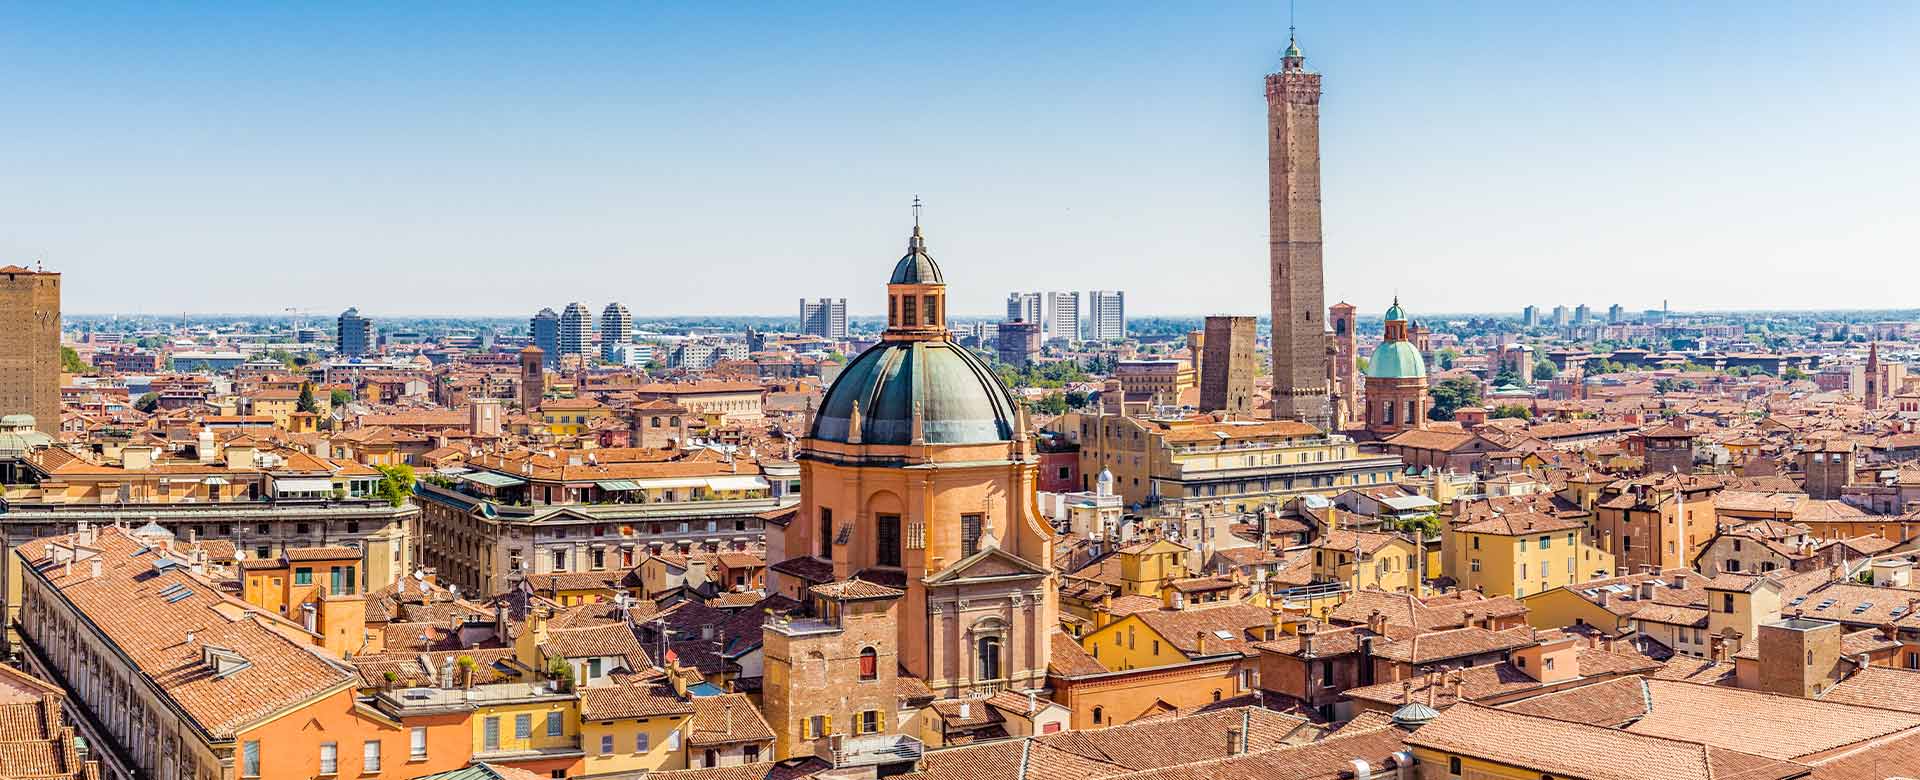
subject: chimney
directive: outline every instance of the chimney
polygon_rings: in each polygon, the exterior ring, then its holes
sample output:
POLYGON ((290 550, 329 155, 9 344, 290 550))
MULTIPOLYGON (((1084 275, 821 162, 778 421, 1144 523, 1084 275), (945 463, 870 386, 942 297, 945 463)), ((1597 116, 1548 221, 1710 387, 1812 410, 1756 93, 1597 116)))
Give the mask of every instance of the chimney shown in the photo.
POLYGON ((1300 653, 1304 657, 1313 657, 1315 652, 1315 636, 1317 632, 1316 622, 1310 619, 1299 627, 1298 632, 1300 653))
POLYGON ((1598 605, 1603 608, 1608 608, 1610 601, 1611 591, 1602 589, 1598 593, 1598 605))
POLYGON ((99 556, 95 554, 90 561, 90 574, 91 578, 96 579, 100 578, 102 571, 102 562, 99 556))
POLYGON ((1228 729, 1227 734, 1228 741, 1226 754, 1230 756, 1239 755, 1240 737, 1240 731, 1237 727, 1228 729))
POLYGON ((970 718, 971 708, 970 702, 962 701, 959 708, 959 717, 962 719, 970 718))
POLYGON ((1683 572, 1673 576, 1672 580, 1674 589, 1686 589, 1689 579, 1688 573, 1683 572))
POLYGON ((1031 715, 1038 710, 1037 699, 1037 692, 1029 690, 1027 694, 1027 714, 1031 715))
POLYGON ((1652 600, 1654 592, 1655 584, 1655 580, 1645 580, 1640 583, 1639 592, 1639 600, 1652 600))
POLYGON ((1207 649, 1207 632, 1203 630, 1195 632, 1196 642, 1196 654, 1202 656, 1206 655, 1207 649))

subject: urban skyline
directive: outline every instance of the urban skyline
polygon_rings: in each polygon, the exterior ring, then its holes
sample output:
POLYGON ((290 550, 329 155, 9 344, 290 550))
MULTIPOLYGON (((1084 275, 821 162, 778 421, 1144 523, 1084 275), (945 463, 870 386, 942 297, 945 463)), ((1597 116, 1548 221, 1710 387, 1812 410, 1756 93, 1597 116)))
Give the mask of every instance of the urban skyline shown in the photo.
MULTIPOLYGON (((927 197, 926 229, 947 261, 974 272, 954 290, 956 312, 989 312, 1004 288, 1071 288, 1086 271, 1062 256, 1102 257, 1100 286, 1161 292, 1131 301, 1132 316, 1263 310, 1258 292, 1230 282, 1262 267, 1258 79, 1284 46, 1285 8, 1226 3, 1172 19, 1120 8, 1093 21, 1038 8, 942 27, 952 51, 993 50, 999 65, 969 55, 914 67, 923 96, 902 134, 897 83, 861 74, 892 72, 908 53, 886 34, 931 25, 939 12, 896 10, 841 31, 785 8, 752 19, 586 12, 578 19, 497 19, 454 29, 440 45, 400 46, 392 39, 450 21, 423 14, 336 20, 294 33, 276 17, 224 21, 191 53, 159 35, 188 22, 156 9, 145 23, 86 30, 127 56, 164 52, 181 62, 146 76, 70 58, 79 21, 60 9, 16 9, 0 38, 0 63, 29 76, 15 101, 26 121, 1 159, 14 186, 0 191, 0 255, 72 273, 71 312, 221 311, 254 299, 318 310, 467 315, 514 312, 513 295, 565 301, 569 288, 652 261, 764 282, 737 286, 738 312, 788 311, 786 288, 848 289, 850 313, 878 312, 880 300, 858 284, 868 261, 894 243, 911 194, 927 197), (182 267, 272 259, 276 276, 158 274, 139 295, 95 281, 147 263, 182 267), (336 86, 381 65, 448 74, 450 91, 414 84, 345 92, 336 86), (467 48, 518 22, 542 31, 519 42, 513 72, 472 60, 467 48), (777 145, 722 159, 713 145, 777 123, 812 163, 777 145), (394 117, 324 136, 296 125, 312 112, 394 117), (675 115, 581 109, 586 94, 673 107, 675 115), (505 123, 483 134, 401 105, 407 101, 505 123), (456 95, 553 91, 522 113, 456 95), (601 134, 646 121, 670 157, 601 134), (251 135, 208 128, 199 116, 257 116, 251 135), (712 242, 744 221, 780 242, 712 242), (510 288, 483 281, 534 264, 542 270, 510 288), (759 75, 778 60, 789 89, 770 94, 759 75), (130 98, 75 107, 64 94, 105 92, 130 98), (258 64, 255 47, 276 45, 305 54, 258 64), (808 185, 765 186, 768 172, 800 173, 808 185), (117 145, 125 159, 86 159, 94 145, 117 145), (406 292, 427 285, 447 295, 429 306, 406 292), (117 230, 93 230, 95 213, 116 213, 117 230), (457 259, 473 273, 448 275, 432 261, 457 259), (695 57, 725 39, 735 58, 695 57), (398 283, 353 291, 357 274, 398 283), (80 211, 77 186, 106 192, 80 211), (760 120, 720 132, 754 105, 760 120), (668 78, 605 79, 660 68, 668 78), (1151 51, 1150 65, 1111 52, 1151 51), (847 93, 824 101, 815 82, 847 93), (168 181, 165 197, 137 182, 168 181), (110 128, 142 126, 139 140, 110 128)), ((1522 281, 1542 260, 1611 270, 1565 288, 1651 307, 1653 285, 1697 310, 1898 306, 1897 292, 1878 281, 1900 266, 1898 205, 1915 171, 1893 128, 1914 126, 1913 107, 1885 96, 1911 92, 1913 9, 1893 6, 1832 14, 1789 4, 1580 9, 1492 3, 1467 7, 1416 5, 1384 11, 1300 7, 1301 45, 1329 81, 1327 297, 1378 311, 1386 302, 1368 283, 1404 265, 1477 273, 1488 283, 1434 291, 1424 311, 1503 311, 1524 305, 1522 281), (1760 110, 1786 94, 1822 94, 1818 136, 1804 116, 1760 110), (1485 99, 1461 101, 1491 73, 1516 74, 1485 99), (1617 78, 1620 57, 1661 74, 1657 80, 1617 78), (1790 216, 1812 239, 1775 240, 1771 228, 1790 216), (1796 198, 1761 196, 1791 174, 1796 198), (1431 199, 1467 181, 1476 198, 1431 199)), ((660 315, 697 314, 710 281, 693 272, 661 278, 660 315)), ((614 282, 609 298, 642 301, 640 290, 614 282)))

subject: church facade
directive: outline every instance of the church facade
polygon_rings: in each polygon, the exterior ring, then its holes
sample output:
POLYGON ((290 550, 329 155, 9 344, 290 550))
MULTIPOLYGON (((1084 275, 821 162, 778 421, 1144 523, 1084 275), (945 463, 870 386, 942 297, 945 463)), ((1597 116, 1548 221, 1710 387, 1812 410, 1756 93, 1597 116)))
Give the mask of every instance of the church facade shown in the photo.
POLYGON ((941 697, 1043 688, 1057 612, 1056 580, 1050 568, 1052 530, 1040 515, 1036 499, 1038 465, 1024 412, 983 361, 953 341, 946 323, 946 283, 916 223, 906 254, 898 261, 888 284, 888 327, 881 342, 851 361, 827 391, 797 455, 804 486, 802 502, 779 542, 788 559, 770 566, 771 588, 806 602, 807 590, 855 579, 903 591, 896 616, 898 664, 941 697))

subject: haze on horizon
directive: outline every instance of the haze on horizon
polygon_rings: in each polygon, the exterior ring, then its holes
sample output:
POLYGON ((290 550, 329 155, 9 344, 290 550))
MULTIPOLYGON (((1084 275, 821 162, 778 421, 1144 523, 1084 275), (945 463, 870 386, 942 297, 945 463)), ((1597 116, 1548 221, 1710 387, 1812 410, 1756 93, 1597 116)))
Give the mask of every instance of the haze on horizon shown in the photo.
MULTIPOLYGON (((638 318, 709 313, 790 314, 798 297, 848 297, 853 315, 878 313, 885 273, 904 248, 913 194, 926 198, 928 243, 950 280, 956 313, 994 314, 1010 289, 1125 289, 1130 316, 1266 312, 1266 153, 1261 82, 1286 44, 1286 3, 1223 2, 1196 9, 1005 3, 953 12, 926 5, 773 3, 751 7, 603 5, 397 8, 347 2, 320 10, 204 8, 190 5, 12 6, 0 12, 6 141, 0 144, 0 264, 45 261, 63 274, 66 312, 336 312, 351 305, 370 315, 520 316, 569 301, 624 301, 638 318)), ((1893 3, 1828 9, 1771 2, 1607 4, 1302 2, 1298 24, 1309 67, 1327 76, 1322 122, 1328 296, 1376 315, 1396 290, 1413 312, 1513 311, 1529 303, 1703 310, 1911 308, 1920 114, 1920 6, 1893 3)))

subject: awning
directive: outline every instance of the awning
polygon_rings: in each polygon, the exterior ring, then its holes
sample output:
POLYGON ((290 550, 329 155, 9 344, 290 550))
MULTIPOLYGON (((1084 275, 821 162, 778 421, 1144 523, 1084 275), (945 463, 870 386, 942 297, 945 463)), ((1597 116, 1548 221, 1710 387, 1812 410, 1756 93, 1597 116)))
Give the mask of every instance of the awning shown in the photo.
POLYGON ((226 478, 218 476, 209 476, 202 482, 207 485, 229 485, 230 483, 226 478))
POLYGON ((658 479, 650 479, 632 480, 642 489, 688 488, 697 487, 706 487, 709 481, 705 478, 660 478, 658 479))
POLYGON ((305 478, 301 479, 275 479, 275 488, 277 492, 284 493, 327 492, 333 490, 333 484, 328 479, 318 479, 305 478))
POLYGON ((630 491, 641 490, 642 486, 633 480, 625 479, 615 479, 598 481, 594 484, 604 491, 630 491))
POLYGON ((723 476, 709 478, 708 485, 712 490, 721 491, 770 489, 770 483, 764 478, 757 475, 750 476, 723 476))
POLYGON ((520 478, 484 471, 477 471, 469 474, 462 475, 461 478, 468 481, 499 488, 525 484, 526 480, 520 478))

